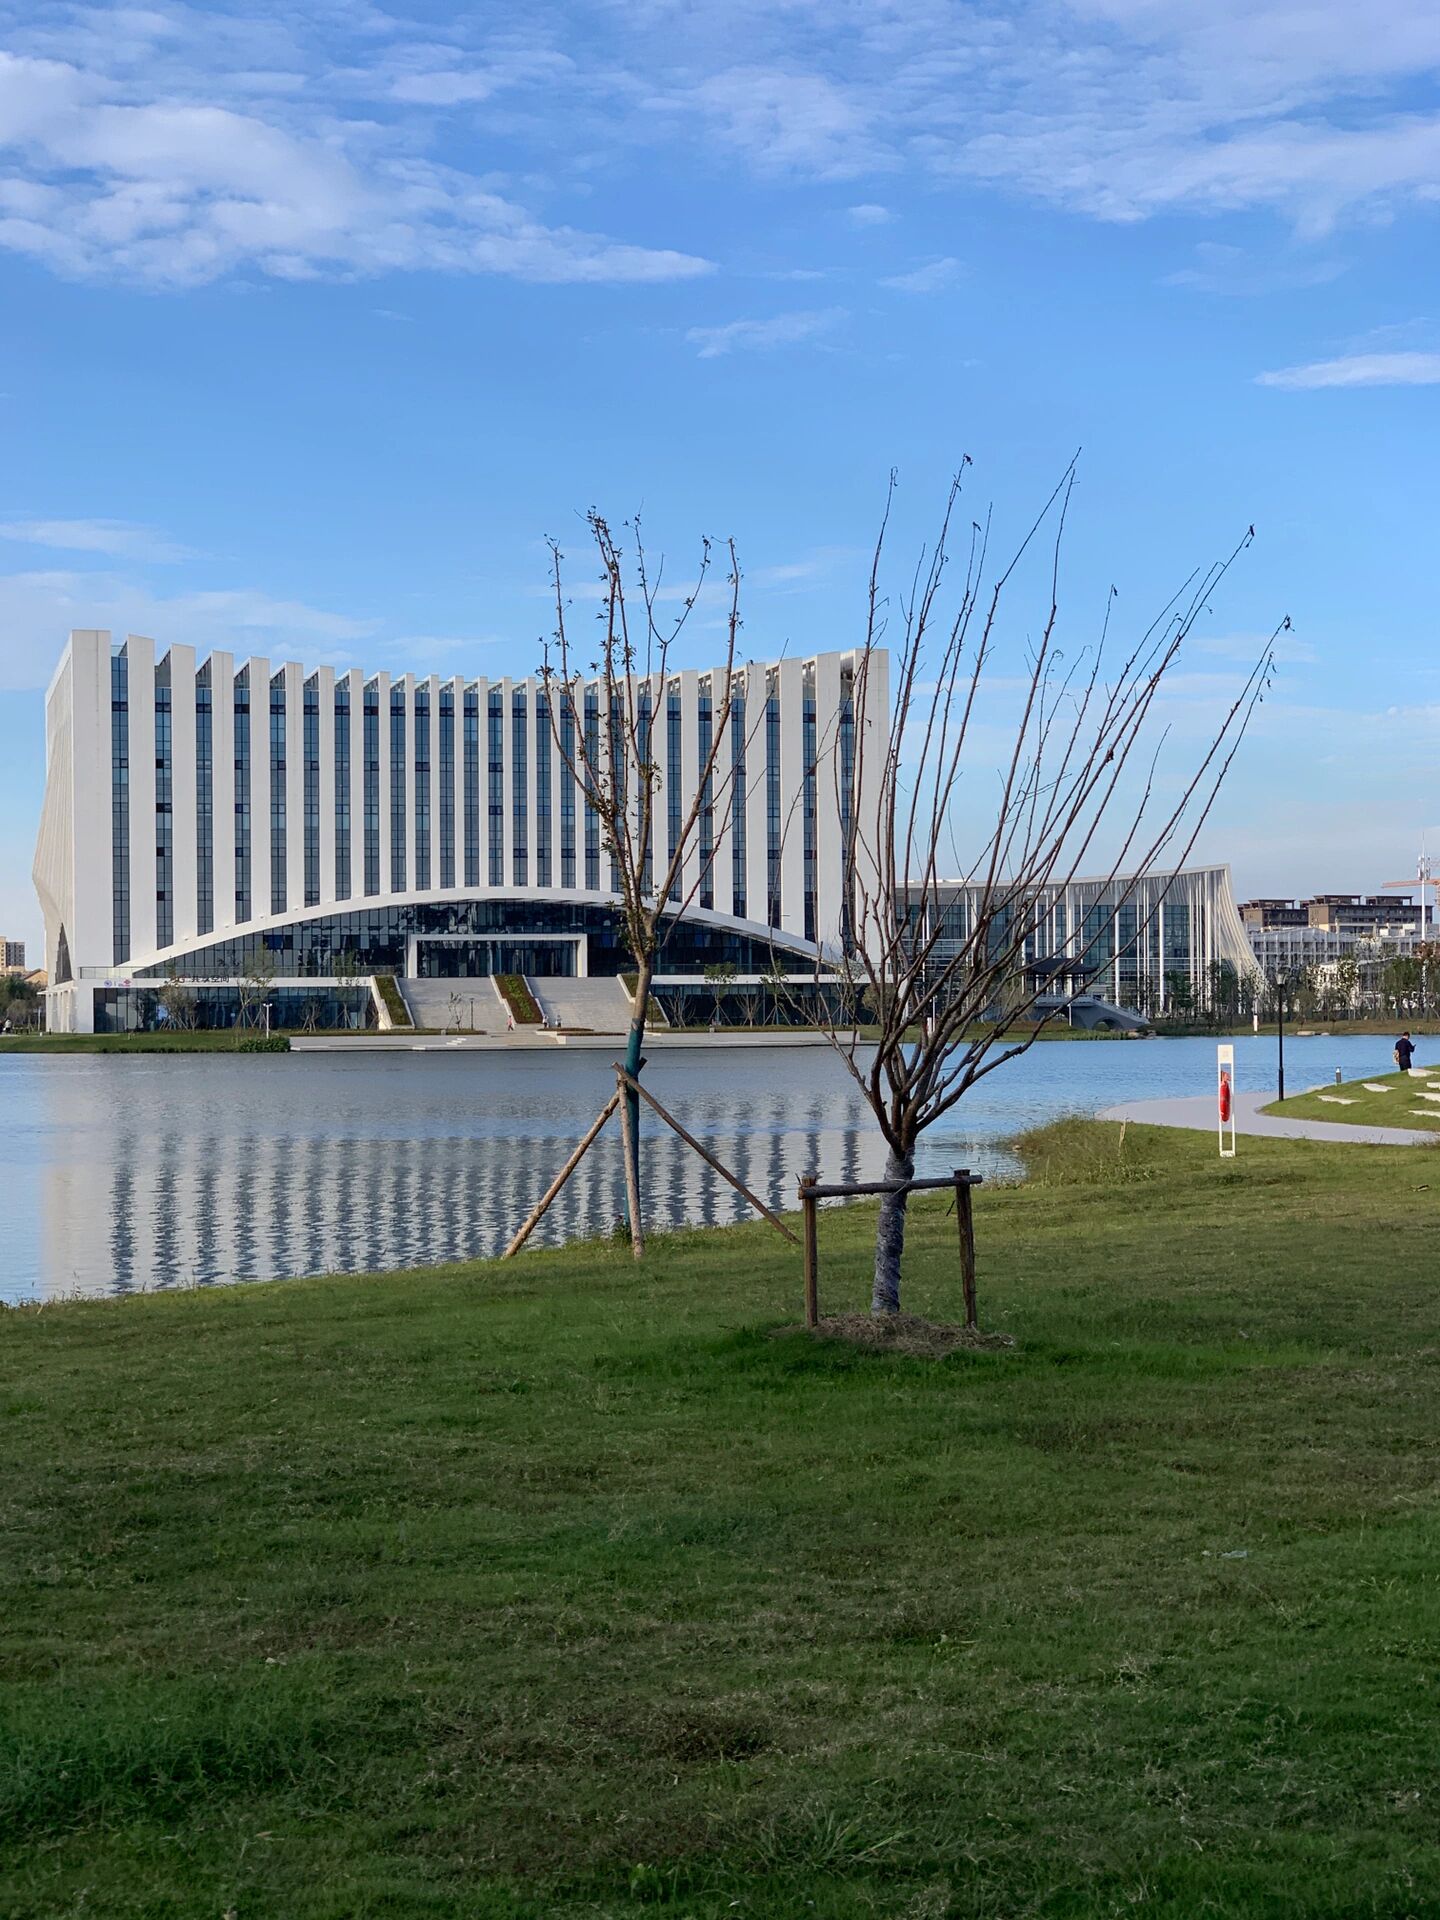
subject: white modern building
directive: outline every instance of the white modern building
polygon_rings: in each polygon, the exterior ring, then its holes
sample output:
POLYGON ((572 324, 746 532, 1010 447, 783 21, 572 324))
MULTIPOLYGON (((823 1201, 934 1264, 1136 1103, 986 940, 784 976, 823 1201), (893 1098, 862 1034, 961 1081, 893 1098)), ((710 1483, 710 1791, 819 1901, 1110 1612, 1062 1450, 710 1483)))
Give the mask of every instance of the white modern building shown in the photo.
MULTIPOLYGON (((631 965, 620 938, 616 890, 597 815, 574 777, 539 680, 340 671, 156 644, 145 637, 73 632, 47 694, 47 785, 33 873, 45 918, 51 1028, 78 1032, 134 1024, 136 999, 171 981, 207 983, 213 1015, 227 988, 264 968, 284 1016, 284 994, 379 971, 411 978, 618 976, 631 965)), ((844 845, 869 797, 858 790, 884 755, 857 753, 856 654, 838 652, 737 668, 723 754, 688 855, 661 967, 696 978, 717 961, 757 975, 780 953, 809 968, 840 950, 844 845)), ((640 687, 661 782, 653 841, 657 885, 680 834, 682 797, 694 793, 720 717, 724 672, 686 670, 640 687)), ((888 726, 887 663, 881 654, 865 675, 864 706, 888 726)), ((576 701, 586 729, 599 726, 602 687, 589 683, 576 701)))

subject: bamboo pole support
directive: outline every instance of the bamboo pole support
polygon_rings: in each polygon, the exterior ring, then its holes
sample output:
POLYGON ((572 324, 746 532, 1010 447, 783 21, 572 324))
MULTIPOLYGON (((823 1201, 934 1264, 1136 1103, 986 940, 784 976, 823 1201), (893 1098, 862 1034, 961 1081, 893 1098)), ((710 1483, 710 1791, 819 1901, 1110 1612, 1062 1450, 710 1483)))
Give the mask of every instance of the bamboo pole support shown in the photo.
MULTIPOLYGON (((617 1073, 622 1083, 628 1082, 639 1096, 677 1136, 728 1182, 784 1237, 794 1245, 799 1244, 795 1235, 741 1180, 728 1169, 636 1080, 627 1075, 622 1065, 615 1063, 617 1073)), ((625 1109, 622 1101, 622 1117, 625 1109)))
POLYGON ((616 1062, 617 1092, 613 1099, 618 1108, 621 1122, 626 1195, 633 1257, 638 1261, 644 1254, 644 1237, 637 1166, 637 1138, 631 1104, 625 1097, 627 1085, 644 1095, 644 1089, 616 1062))
POLYGON ((620 1103, 618 1092, 611 1096, 562 1169, 510 1242, 500 1258, 507 1259, 518 1253, 577 1167, 580 1161, 620 1103))
POLYGON ((818 1263, 817 1202, 813 1190, 816 1183, 813 1175, 800 1178, 799 1190, 803 1219, 805 1325, 811 1329, 817 1327, 819 1318, 818 1295, 818 1263))

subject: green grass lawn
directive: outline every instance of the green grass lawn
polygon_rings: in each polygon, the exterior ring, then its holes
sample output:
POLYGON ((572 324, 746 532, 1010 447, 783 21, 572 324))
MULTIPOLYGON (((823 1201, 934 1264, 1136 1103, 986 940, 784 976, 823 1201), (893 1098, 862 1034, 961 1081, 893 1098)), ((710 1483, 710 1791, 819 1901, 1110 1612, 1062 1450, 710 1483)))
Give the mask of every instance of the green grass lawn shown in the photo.
MULTIPOLYGON (((1036 1184, 979 1191, 983 1315, 1015 1348, 916 1361, 771 1334, 797 1312, 799 1261, 763 1226, 662 1238, 640 1269, 614 1244, 386 1278, 260 1285, 0 1315, 5 1473, 0 1481, 0 1914, 22 1916, 509 1920, 651 1915, 821 1920, 1166 1915, 1415 1916, 1440 1914, 1440 1837, 1434 1807, 1440 1644, 1438 1183, 1428 1152, 1251 1140, 1226 1164, 1202 1135, 1066 1123, 1035 1145, 1036 1184)), ((936 1204, 915 1219, 908 1306, 958 1316, 954 1221, 936 1204)), ((822 1305, 833 1311, 865 1299, 866 1214, 822 1220, 822 1305)))
POLYGON ((1262 1111, 1274 1115, 1354 1125, 1371 1125, 1440 1130, 1440 1100, 1430 1101, 1423 1096, 1427 1085, 1440 1094, 1440 1068, 1416 1070, 1409 1076, 1393 1073, 1309 1091, 1270 1104, 1262 1111))

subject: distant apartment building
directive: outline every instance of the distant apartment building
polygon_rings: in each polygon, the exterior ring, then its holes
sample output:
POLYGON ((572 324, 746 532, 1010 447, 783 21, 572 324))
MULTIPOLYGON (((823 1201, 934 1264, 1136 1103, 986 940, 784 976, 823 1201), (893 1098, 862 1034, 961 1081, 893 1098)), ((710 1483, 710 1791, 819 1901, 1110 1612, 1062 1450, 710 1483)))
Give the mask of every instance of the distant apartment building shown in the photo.
POLYGON ((0 971, 26 971, 26 950, 25 943, 0 936, 0 971))
POLYGON ((1423 926, 1421 904, 1403 895, 1326 893, 1306 899, 1259 898, 1241 902, 1238 909, 1256 961, 1265 975, 1328 967, 1342 960, 1379 953, 1405 953, 1434 931, 1434 909, 1426 903, 1423 926))

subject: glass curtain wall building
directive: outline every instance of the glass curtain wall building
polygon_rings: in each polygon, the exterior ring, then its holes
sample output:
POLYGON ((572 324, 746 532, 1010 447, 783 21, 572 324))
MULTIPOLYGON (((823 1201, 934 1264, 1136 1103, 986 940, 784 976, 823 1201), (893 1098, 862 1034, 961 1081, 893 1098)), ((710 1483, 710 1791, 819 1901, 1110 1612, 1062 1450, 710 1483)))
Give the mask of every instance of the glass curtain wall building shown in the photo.
MULTIPOLYGON (((598 814, 567 765, 570 720, 557 744, 544 686, 534 679, 396 676, 233 657, 85 630, 72 633, 47 695, 47 785, 34 871, 47 929, 51 1027, 85 1032, 108 996, 173 980, 236 985, 260 968, 274 981, 326 981, 381 969, 417 977, 508 970, 620 974, 630 965, 620 939, 612 866, 598 814)), ((880 655, 867 676, 871 716, 856 713, 855 653, 740 666, 727 689, 723 670, 686 670, 641 685, 638 707, 659 774, 650 875, 660 885, 721 719, 729 728, 672 896, 676 920, 660 964, 669 975, 727 962, 743 974, 763 973, 775 956, 801 973, 840 955, 846 823, 865 818, 865 796, 849 791, 857 766, 879 770, 883 755, 855 756, 856 727, 888 728, 887 661, 880 655)), ((591 746, 605 736, 603 686, 578 690, 578 719, 591 746)))
MULTIPOLYGON (((1228 865, 1209 865, 1136 877, 1118 875, 1045 887, 1024 910, 1029 926, 1023 945, 1027 985, 1060 993, 1089 992, 1125 1008, 1158 1016, 1177 1006, 1205 1003, 1217 967, 1230 967, 1239 978, 1256 971, 1251 947, 1233 895, 1228 865)), ((937 932, 934 960, 937 970, 964 951, 974 927, 982 890, 979 886, 941 883, 927 890, 923 906, 918 895, 911 914, 926 932, 937 932)))

